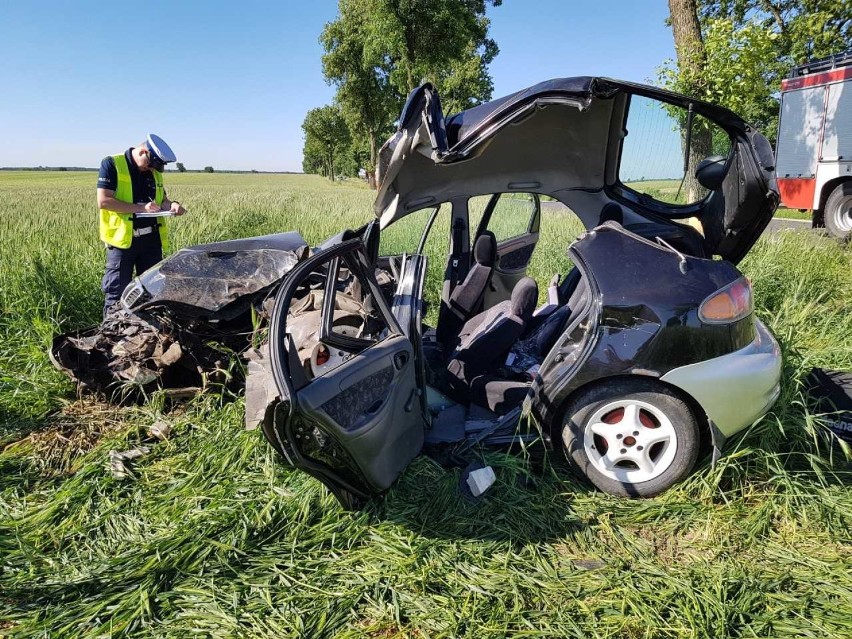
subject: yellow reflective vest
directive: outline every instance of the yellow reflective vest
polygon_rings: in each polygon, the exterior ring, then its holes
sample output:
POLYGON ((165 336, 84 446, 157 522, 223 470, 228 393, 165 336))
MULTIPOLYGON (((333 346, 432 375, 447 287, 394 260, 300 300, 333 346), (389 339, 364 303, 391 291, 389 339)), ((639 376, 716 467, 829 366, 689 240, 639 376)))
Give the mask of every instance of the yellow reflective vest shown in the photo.
MULTIPOLYGON (((133 236, 133 215, 104 209, 99 209, 99 234, 101 241, 118 248, 125 249, 131 247, 133 236)), ((113 156, 117 177, 117 186, 113 196, 119 201, 133 204, 133 192, 129 168, 126 157, 123 153, 113 156)), ((164 198, 162 175, 159 171, 152 170, 156 186, 155 201, 159 206, 164 198)), ((159 217, 157 221, 162 246, 165 251, 168 247, 168 231, 165 217, 159 217)))

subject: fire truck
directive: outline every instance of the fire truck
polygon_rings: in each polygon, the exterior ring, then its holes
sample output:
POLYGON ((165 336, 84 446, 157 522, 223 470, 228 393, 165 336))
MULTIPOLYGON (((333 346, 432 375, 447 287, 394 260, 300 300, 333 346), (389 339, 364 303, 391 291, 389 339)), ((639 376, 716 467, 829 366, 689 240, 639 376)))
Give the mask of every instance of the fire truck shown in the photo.
POLYGON ((813 226, 824 226, 835 236, 845 238, 852 235, 852 48, 844 52, 795 67, 782 82, 780 122, 776 147, 776 175, 782 202, 788 208, 813 211, 813 226))

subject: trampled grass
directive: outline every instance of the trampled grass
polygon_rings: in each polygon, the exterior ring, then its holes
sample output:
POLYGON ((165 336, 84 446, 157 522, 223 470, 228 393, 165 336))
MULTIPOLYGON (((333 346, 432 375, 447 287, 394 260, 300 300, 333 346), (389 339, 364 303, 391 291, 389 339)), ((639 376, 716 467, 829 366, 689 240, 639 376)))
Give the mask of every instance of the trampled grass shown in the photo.
MULTIPOLYGON (((318 483, 279 464, 258 432, 243 430, 243 400, 206 395, 169 412, 160 396, 141 406, 118 408, 75 398, 71 385, 50 366, 45 355, 52 334, 98 321, 103 251, 96 239, 93 173, 0 173, 0 447, 0 632, 22 637, 134 636, 309 637, 852 637, 852 571, 850 466, 804 401, 800 381, 812 365, 852 369, 852 252, 829 239, 786 231, 761 240, 741 267, 754 282, 759 314, 781 341, 785 358, 783 395, 770 414, 749 430, 715 469, 705 460, 689 481, 654 500, 634 501, 607 497, 572 479, 557 457, 543 464, 497 450, 482 453, 497 470, 498 483, 478 506, 459 498, 457 473, 418 458, 388 495, 357 514, 344 513, 318 483), (113 479, 106 466, 107 451, 136 445, 156 418, 172 423, 175 433, 135 464, 135 478, 113 479)), ((370 219, 373 193, 308 176, 169 174, 169 192, 192 210, 173 225, 173 247, 297 228, 311 244, 370 219)), ((545 216, 532 273, 541 284, 568 266, 565 248, 579 229, 568 214, 545 216)), ((410 226, 387 233, 388 251, 414 250, 424 221, 412 215, 410 226)), ((434 270, 441 271, 447 236, 438 221, 427 245, 434 270)))

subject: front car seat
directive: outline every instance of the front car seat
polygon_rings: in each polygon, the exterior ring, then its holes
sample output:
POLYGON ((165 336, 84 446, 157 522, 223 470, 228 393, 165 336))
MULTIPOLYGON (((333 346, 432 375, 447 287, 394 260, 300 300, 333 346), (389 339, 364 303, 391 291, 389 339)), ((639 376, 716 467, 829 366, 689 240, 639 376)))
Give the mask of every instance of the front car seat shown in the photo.
POLYGON ((510 350, 523 333, 532 316, 538 296, 538 286, 533 278, 525 277, 518 282, 513 289, 511 299, 504 301, 473 317, 465 323, 461 330, 459 344, 450 357, 447 366, 451 386, 456 395, 466 396, 471 382, 479 375, 493 372, 504 363, 510 350))
POLYGON ((497 243, 494 234, 490 231, 484 231, 476 240, 473 253, 474 263, 463 282, 455 287, 450 297, 449 305, 441 304, 436 334, 438 341, 443 344, 454 342, 459 330, 465 322, 481 310, 485 291, 490 284, 497 257, 497 243))

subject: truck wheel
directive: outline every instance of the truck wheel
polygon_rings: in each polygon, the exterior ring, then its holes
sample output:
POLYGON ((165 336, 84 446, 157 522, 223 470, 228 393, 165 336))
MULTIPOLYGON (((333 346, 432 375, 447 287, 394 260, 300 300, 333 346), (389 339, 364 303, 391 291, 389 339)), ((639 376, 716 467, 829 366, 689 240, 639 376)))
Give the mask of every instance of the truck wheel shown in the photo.
POLYGON ((852 182, 844 182, 839 185, 833 190, 826 203, 824 211, 826 228, 834 236, 840 239, 846 239, 852 232, 852 182))

